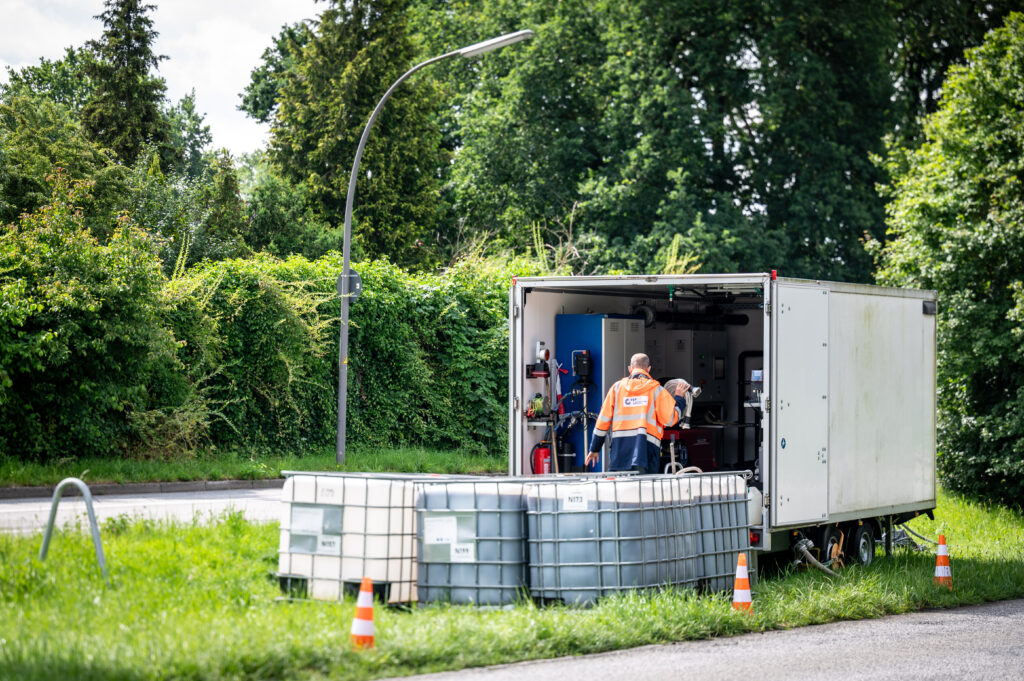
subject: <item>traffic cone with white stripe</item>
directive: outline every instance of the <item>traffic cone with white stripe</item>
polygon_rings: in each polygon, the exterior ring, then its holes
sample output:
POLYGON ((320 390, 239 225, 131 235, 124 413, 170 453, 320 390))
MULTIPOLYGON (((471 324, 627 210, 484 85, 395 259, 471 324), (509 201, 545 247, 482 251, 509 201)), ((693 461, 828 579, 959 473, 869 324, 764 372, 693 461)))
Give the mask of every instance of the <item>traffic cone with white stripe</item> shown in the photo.
POLYGON ((732 607, 739 610, 751 610, 752 603, 747 564, 746 554, 742 552, 738 554, 738 559, 734 585, 734 591, 732 607))
POLYGON ((360 590, 358 595, 355 613, 351 628, 351 638, 354 648, 361 649, 374 647, 374 625, 372 581, 368 576, 362 579, 360 590))
POLYGON ((944 535, 939 535, 939 539, 934 579, 934 585, 945 586, 952 591, 952 582, 951 569, 945 537, 944 535))

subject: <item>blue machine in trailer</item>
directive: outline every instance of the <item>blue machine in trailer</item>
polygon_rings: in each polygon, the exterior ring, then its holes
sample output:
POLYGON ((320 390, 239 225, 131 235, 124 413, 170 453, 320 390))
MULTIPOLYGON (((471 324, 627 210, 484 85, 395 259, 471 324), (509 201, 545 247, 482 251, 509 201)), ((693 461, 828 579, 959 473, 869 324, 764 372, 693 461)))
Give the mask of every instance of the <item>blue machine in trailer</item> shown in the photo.
MULTIPOLYGON (((594 427, 595 420, 605 395, 614 383, 625 375, 631 354, 645 351, 644 321, 642 316, 610 314, 557 314, 555 320, 555 358, 559 366, 569 372, 560 376, 562 395, 568 395, 563 403, 565 414, 581 413, 578 418, 564 420, 558 434, 574 448, 576 469, 582 470, 594 427), (578 376, 577 371, 580 367, 580 357, 584 352, 590 355, 590 376, 578 376), (582 418, 583 411, 588 412, 587 419, 582 418)), ((597 467, 589 470, 605 471, 606 456, 597 467)))

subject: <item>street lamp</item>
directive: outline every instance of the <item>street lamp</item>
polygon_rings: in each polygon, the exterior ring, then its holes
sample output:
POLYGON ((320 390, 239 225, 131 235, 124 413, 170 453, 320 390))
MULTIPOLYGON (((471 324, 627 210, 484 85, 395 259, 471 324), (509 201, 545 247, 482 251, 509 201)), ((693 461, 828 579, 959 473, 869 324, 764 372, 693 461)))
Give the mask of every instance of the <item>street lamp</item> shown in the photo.
POLYGON ((400 84, 417 71, 430 64, 456 56, 471 58, 534 37, 532 30, 521 30, 484 41, 435 57, 416 65, 396 80, 379 101, 372 113, 364 129, 356 151, 349 182, 344 220, 343 271, 339 281, 339 291, 341 298, 341 319, 339 355, 338 411, 336 461, 342 465, 345 461, 347 396, 349 299, 354 287, 350 268, 351 222, 357 175, 363 151, 372 127, 385 103, 400 84))

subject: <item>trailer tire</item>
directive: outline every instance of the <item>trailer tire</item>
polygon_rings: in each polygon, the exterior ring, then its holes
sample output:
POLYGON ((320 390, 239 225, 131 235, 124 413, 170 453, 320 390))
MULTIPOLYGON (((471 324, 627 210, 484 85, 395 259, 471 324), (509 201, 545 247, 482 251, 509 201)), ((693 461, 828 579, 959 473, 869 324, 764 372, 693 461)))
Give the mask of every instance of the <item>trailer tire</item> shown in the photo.
POLYGON ((850 550, 850 559, 857 564, 866 567, 870 565, 873 561, 875 553, 875 540, 873 528, 870 522, 864 522, 864 523, 854 526, 851 540, 849 544, 850 550))
MULTIPOLYGON (((833 547, 840 542, 840 528, 833 525, 826 525, 821 528, 820 540, 819 544, 820 550, 820 562, 827 563, 831 558, 833 547)), ((849 534, 847 531, 845 545, 841 547, 841 551, 845 552, 849 543, 848 538, 849 534)))

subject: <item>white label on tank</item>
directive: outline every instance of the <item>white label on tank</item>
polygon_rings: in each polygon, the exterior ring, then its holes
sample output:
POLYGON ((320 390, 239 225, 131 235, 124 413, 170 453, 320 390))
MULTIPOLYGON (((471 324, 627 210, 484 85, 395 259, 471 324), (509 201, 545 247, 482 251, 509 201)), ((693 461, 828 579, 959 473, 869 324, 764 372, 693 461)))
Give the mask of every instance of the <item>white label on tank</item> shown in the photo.
POLYGON ((623 399, 623 404, 627 407, 644 406, 648 406, 648 396, 628 396, 623 399))
POLYGON ((424 518, 423 528, 424 544, 454 544, 457 537, 457 518, 454 516, 446 517, 430 517, 424 518))
POLYGON ((584 495, 580 492, 571 492, 564 494, 563 499, 562 510, 570 511, 581 510, 587 510, 587 503, 584 495))
POLYGON ((475 559, 475 546, 471 543, 453 543, 451 546, 451 554, 450 559, 452 563, 458 563, 473 562, 475 559))
POLYGON ((323 530, 323 509, 321 508, 292 505, 291 529, 292 533, 307 534, 315 534, 319 535, 323 530))
POLYGON ((340 536, 334 535, 318 535, 317 554, 341 556, 341 545, 340 536))

